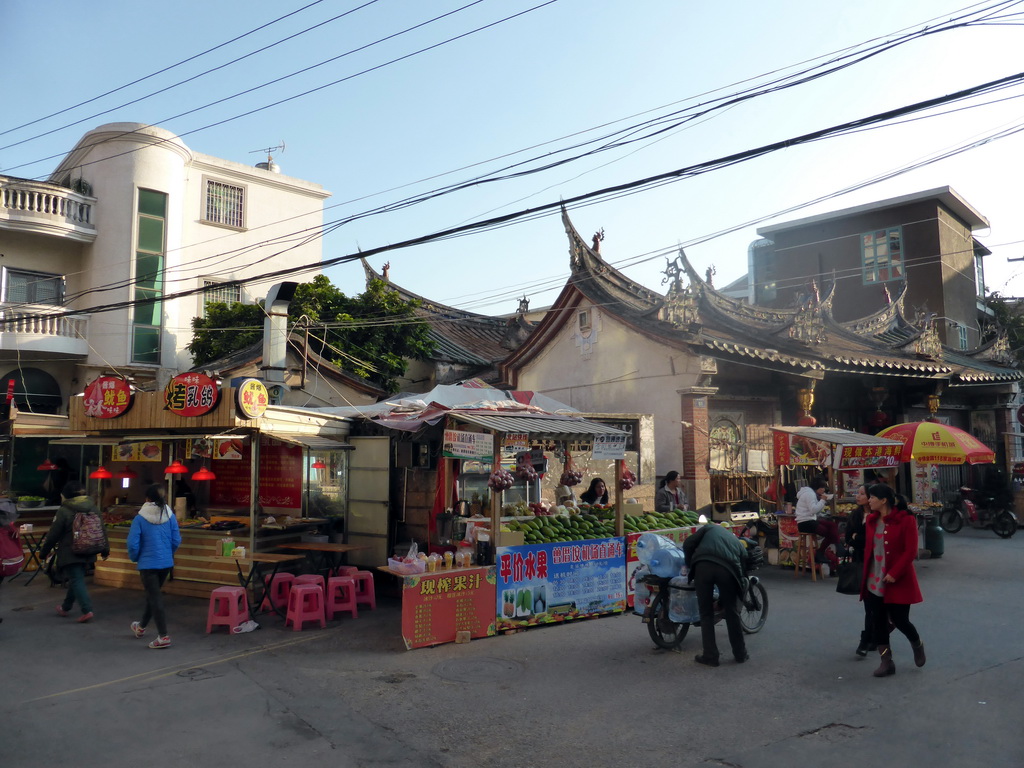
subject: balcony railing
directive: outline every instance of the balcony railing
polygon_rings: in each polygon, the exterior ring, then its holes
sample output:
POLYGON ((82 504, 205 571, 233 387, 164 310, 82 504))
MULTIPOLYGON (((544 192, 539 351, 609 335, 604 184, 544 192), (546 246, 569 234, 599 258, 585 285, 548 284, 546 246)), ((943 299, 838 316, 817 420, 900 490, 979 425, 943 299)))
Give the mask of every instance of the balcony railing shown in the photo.
POLYGON ((47 183, 0 177, 0 227, 18 228, 48 234, 66 234, 80 240, 90 241, 95 238, 95 225, 93 221, 93 199, 66 188, 47 183))
POLYGON ((36 312, 8 309, 0 309, 0 350, 30 350, 41 353, 50 353, 60 355, 88 355, 87 335, 88 329, 88 318, 84 316, 63 316, 48 314, 41 308, 36 312))

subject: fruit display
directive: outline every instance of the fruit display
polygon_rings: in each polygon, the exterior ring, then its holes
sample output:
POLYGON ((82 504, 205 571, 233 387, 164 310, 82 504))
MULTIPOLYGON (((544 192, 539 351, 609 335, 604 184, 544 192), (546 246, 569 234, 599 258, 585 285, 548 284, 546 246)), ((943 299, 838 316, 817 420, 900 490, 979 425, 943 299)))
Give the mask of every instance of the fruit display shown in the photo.
POLYGON ((520 479, 528 482, 532 482, 538 479, 538 474, 528 457, 522 457, 517 463, 515 476, 520 479))
POLYGON ((641 515, 624 515, 624 529, 626 533, 632 533, 692 526, 697 525, 699 515, 693 511, 683 511, 678 509, 667 513, 648 513, 641 515))
POLYGON ((583 475, 575 466, 570 455, 566 451, 563 471, 559 479, 559 484, 567 487, 571 487, 579 484, 582 480, 583 475))
POLYGON ((507 470, 500 468, 490 474, 487 484, 489 488, 499 492, 507 490, 513 486, 515 482, 515 477, 507 470))
POLYGON ((620 482, 621 490, 630 490, 637 484, 637 476, 630 470, 623 467, 620 482))
POLYGON ((615 536, 613 520, 602 520, 590 513, 582 513, 577 515, 565 516, 556 515, 536 517, 532 520, 507 522, 508 530, 524 532, 524 544, 538 544, 608 538, 615 536))

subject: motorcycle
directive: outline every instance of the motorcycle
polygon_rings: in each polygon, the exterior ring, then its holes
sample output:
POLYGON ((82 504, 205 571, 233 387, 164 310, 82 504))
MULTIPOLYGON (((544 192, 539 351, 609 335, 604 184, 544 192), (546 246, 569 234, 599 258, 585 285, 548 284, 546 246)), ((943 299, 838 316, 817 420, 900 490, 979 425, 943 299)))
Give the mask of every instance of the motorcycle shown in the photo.
MULTIPOLYGON (((655 645, 662 649, 671 650, 678 648, 684 639, 690 627, 699 625, 700 620, 696 610, 696 596, 693 586, 672 584, 673 579, 647 574, 640 581, 650 593, 650 599, 642 614, 643 620, 655 645), (673 620, 672 615, 673 590, 679 590, 686 595, 677 594, 688 607, 682 621, 673 620)), ((764 564, 763 552, 759 546, 749 547, 744 564, 744 575, 737 606, 741 626, 745 634, 755 634, 765 626, 768 614, 768 598, 766 590, 758 578, 749 574, 764 564)), ((714 610, 714 624, 718 623, 726 616, 716 591, 714 610)))
POLYGON ((978 529, 991 528, 1000 538, 1011 538, 1018 528, 1018 520, 1015 514, 998 501, 995 496, 984 496, 976 489, 963 486, 948 506, 939 513, 939 524, 944 530, 954 534, 960 531, 965 523, 978 529))

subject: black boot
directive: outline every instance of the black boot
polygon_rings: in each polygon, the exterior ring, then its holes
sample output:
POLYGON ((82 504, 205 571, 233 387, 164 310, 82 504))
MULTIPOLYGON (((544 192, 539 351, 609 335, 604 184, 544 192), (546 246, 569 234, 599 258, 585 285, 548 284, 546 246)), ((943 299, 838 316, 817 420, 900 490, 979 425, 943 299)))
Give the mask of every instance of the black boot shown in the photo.
POLYGON ((925 652, 922 639, 921 641, 920 639, 917 645, 912 645, 912 648, 914 656, 914 660, 917 667, 923 667, 926 662, 925 652))
POLYGON ((880 677, 894 675, 896 671, 894 663, 892 659, 890 646, 886 645, 879 645, 878 648, 880 656, 880 666, 873 672, 873 676, 880 677))
POLYGON ((871 650, 866 633, 862 631, 860 638, 860 642, 855 651, 858 656, 862 657, 866 657, 867 653, 871 650))

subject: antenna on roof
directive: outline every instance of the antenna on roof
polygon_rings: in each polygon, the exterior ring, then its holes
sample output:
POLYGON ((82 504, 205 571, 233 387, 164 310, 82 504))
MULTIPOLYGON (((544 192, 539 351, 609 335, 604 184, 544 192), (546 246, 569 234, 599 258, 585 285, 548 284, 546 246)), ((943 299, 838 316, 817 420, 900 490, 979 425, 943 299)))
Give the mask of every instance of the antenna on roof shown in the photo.
POLYGON ((250 154, 255 153, 267 153, 267 158, 266 162, 257 163, 256 167, 276 173, 280 172, 279 166, 273 162, 273 158, 272 153, 277 152, 284 153, 286 146, 283 139, 278 145, 266 148, 250 151, 250 154))

